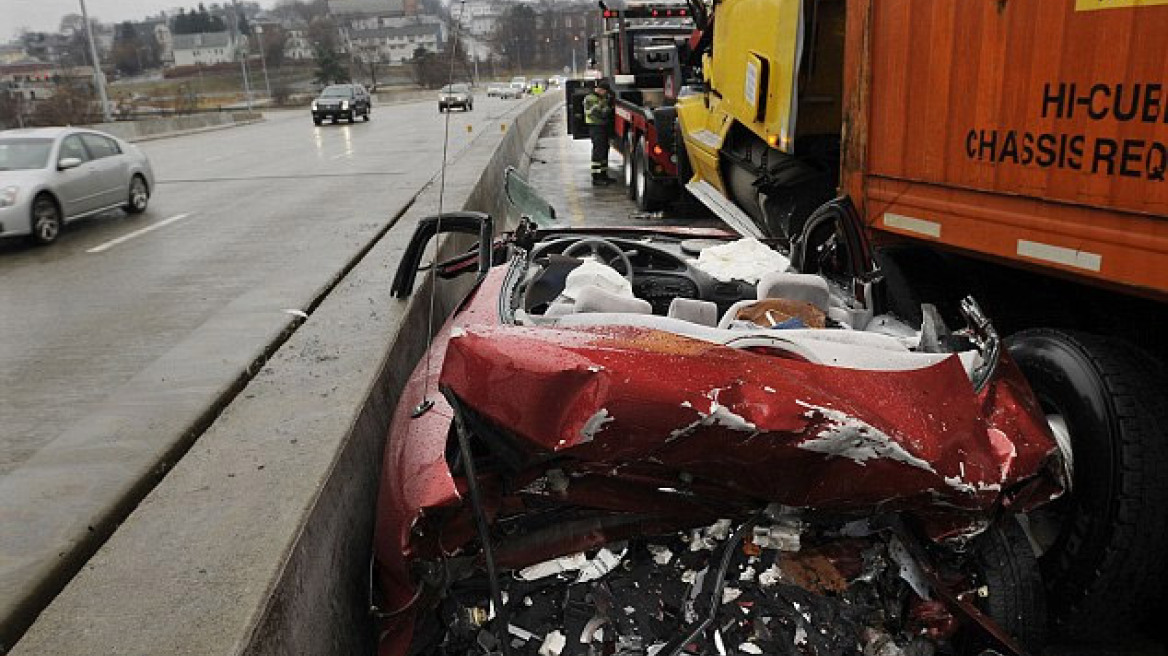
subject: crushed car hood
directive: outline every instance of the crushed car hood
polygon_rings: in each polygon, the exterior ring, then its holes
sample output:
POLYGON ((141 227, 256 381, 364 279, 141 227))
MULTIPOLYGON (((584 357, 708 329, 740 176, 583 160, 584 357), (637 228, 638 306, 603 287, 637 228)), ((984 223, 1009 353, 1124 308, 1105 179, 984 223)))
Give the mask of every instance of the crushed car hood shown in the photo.
MULTIPOLYGON (((624 327, 563 330, 473 323, 454 327, 440 382, 489 421, 513 434, 534 456, 565 455, 598 471, 644 463, 684 472, 747 496, 799 507, 841 511, 928 503, 971 509, 985 508, 1023 472, 1028 476, 1055 448, 1042 426, 1032 425, 995 426, 986 417, 987 400, 976 396, 956 355, 918 370, 875 371, 825 366, 716 344, 651 329, 624 327)), ((996 402, 1022 403, 1006 385, 990 392, 996 402)))

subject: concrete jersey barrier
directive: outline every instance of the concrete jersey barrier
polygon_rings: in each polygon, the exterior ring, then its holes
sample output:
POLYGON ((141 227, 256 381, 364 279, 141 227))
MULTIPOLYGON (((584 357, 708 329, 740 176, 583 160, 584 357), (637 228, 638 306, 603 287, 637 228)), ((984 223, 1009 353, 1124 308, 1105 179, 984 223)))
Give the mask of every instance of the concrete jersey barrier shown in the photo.
POLYGON ((252 123, 264 119, 260 112, 250 111, 223 111, 177 116, 153 118, 131 121, 125 121, 88 125, 83 127, 104 132, 132 142, 216 128, 230 127, 252 123))

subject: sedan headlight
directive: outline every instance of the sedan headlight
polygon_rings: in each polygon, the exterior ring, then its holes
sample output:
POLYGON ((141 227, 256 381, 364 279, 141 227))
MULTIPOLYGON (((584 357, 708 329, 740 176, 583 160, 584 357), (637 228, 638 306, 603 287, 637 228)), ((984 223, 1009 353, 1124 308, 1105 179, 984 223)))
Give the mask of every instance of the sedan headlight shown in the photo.
POLYGON ((341 104, 341 109, 346 111, 349 107, 349 101, 347 100, 343 100, 341 104))
POLYGON ((11 186, 0 189, 0 207, 6 207, 14 205, 16 202, 19 188, 15 186, 11 186))
POLYGON ((311 106, 312 110, 314 111, 318 110, 318 105, 316 100, 312 101, 311 106))

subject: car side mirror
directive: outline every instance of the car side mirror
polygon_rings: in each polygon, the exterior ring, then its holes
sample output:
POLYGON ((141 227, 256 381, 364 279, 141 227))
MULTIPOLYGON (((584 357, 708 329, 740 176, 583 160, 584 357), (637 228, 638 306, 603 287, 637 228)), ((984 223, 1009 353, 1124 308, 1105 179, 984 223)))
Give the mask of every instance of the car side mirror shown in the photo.
POLYGON ((69 157, 58 160, 58 170, 66 170, 76 168, 82 164, 82 160, 75 157, 69 157))

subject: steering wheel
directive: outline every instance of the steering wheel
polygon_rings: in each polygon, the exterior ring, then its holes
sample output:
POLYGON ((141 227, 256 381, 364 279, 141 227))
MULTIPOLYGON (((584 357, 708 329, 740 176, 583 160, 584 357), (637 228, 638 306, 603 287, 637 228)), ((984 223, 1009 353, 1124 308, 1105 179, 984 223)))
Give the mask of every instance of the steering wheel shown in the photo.
POLYGON ((610 251, 615 254, 618 263, 624 267, 625 271, 622 276, 631 283, 633 278, 633 268, 629 257, 619 246, 612 242, 601 238, 585 238, 573 244, 564 250, 562 254, 566 257, 594 256, 607 264, 608 260, 604 258, 602 251, 610 251))

